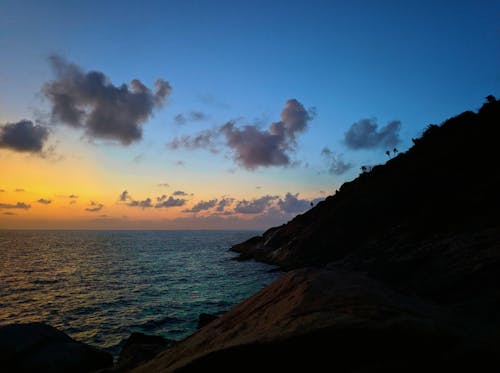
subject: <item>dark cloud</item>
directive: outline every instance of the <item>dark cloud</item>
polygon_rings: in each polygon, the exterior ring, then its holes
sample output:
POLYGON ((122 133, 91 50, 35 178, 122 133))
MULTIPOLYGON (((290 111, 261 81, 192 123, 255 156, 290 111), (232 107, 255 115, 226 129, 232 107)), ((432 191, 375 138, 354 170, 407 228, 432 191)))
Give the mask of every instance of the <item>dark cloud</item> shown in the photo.
POLYGON ((314 110, 307 111, 302 104, 295 99, 291 99, 286 102, 285 107, 281 113, 281 121, 272 123, 267 130, 262 130, 256 125, 247 125, 242 128, 236 127, 234 122, 229 122, 222 126, 220 130, 226 138, 227 145, 234 151, 233 157, 236 162, 245 168, 252 170, 259 167, 280 166, 286 166, 292 163, 290 156, 294 151, 296 146, 296 136, 307 129, 308 123, 314 116, 314 110))
POLYGON ((47 205, 48 204, 49 204, 53 201, 51 200, 45 199, 43 198, 39 198, 41 199, 37 200, 38 203, 47 205))
POLYGON ((289 99, 281 113, 281 120, 270 125, 268 129, 263 129, 257 124, 237 126, 235 121, 230 121, 220 127, 203 131, 193 136, 182 136, 171 141, 166 145, 172 149, 184 148, 191 149, 205 148, 217 154, 220 144, 218 140, 222 138, 224 142, 233 152, 233 159, 244 168, 253 170, 259 167, 282 166, 288 166, 292 164, 290 157, 296 148, 296 140, 298 135, 306 130, 309 122, 315 115, 314 109, 306 110, 302 104, 295 99, 289 99))
POLYGON ((218 202, 216 210, 218 212, 222 212, 224 211, 226 207, 230 206, 234 201, 234 198, 229 198, 225 197, 227 198, 223 198, 218 202))
POLYGON ((201 201, 196 204, 190 209, 183 210, 183 212, 194 213, 211 209, 212 208, 217 204, 217 199, 212 199, 214 200, 205 201, 201 201))
POLYGON ((5 190, 4 189, 0 189, 0 192, 5 192, 5 190))
POLYGON ((176 190, 178 191, 174 191, 172 194, 172 195, 177 196, 188 196, 188 193, 185 192, 180 190, 176 190))
POLYGON ((169 184, 167 183, 159 183, 158 186, 160 187, 164 187, 168 188, 169 186, 169 184))
POLYGON ((283 212, 288 213, 301 213, 307 210, 311 207, 311 200, 303 199, 299 199, 298 196, 300 194, 292 194, 288 192, 285 196, 285 198, 278 201, 278 206, 283 212))
POLYGON ((130 85, 124 84, 115 87, 103 73, 96 71, 84 72, 79 66, 68 62, 60 56, 51 56, 50 60, 57 79, 47 83, 42 87, 42 92, 52 104, 51 114, 53 122, 60 122, 76 128, 83 128, 88 137, 115 140, 126 146, 142 138, 142 125, 152 116, 154 109, 161 107, 171 92, 171 87, 169 83, 160 79, 156 81, 154 93, 140 81, 136 79, 132 80, 130 85))
POLYGON ((23 202, 17 202, 16 204, 0 203, 0 209, 22 209, 27 210, 31 208, 31 205, 23 202))
POLYGON ((399 135, 399 131, 401 126, 401 122, 396 120, 390 122, 379 130, 375 119, 363 119, 353 124, 345 134, 345 138, 344 140, 347 146, 352 149, 370 149, 380 147, 392 147, 398 144, 400 140, 399 135))
POLYGON ((234 212, 244 214, 257 214, 262 213, 270 206, 272 202, 279 198, 277 196, 273 196, 267 195, 250 201, 244 200, 238 201, 235 208, 234 207, 234 212))
POLYGON ((16 151, 21 152, 41 153, 45 143, 49 135, 49 130, 45 127, 40 125, 36 125, 32 122, 27 120, 22 120, 16 123, 7 123, 0 127, 0 148, 5 148, 16 151))
POLYGON ((153 207, 151 198, 146 198, 146 199, 141 201, 135 200, 131 200, 127 205, 131 207, 140 207, 144 209, 145 208, 149 208, 153 207))
POLYGON ((321 154, 325 159, 328 164, 328 172, 331 174, 340 175, 344 173, 353 167, 352 164, 343 160, 343 154, 337 154, 331 151, 328 147, 324 147, 321 154))
POLYGON ((105 206, 101 203, 99 203, 92 201, 90 203, 90 207, 89 207, 84 210, 91 212, 97 212, 101 210, 105 206))
POLYGON ((170 196, 169 198, 163 201, 156 204, 155 205, 154 207, 157 208, 163 208, 174 207, 183 206, 186 202, 186 200, 184 199, 177 199, 170 196))
POLYGON ((120 194, 119 199, 119 201, 124 202, 131 199, 130 195, 129 195, 127 190, 125 190, 120 194))
POLYGON ((79 197, 76 195, 72 194, 68 196, 68 198, 72 199, 76 199, 79 197))
POLYGON ((163 195, 156 198, 157 202, 161 202, 167 199, 167 197, 164 193, 163 195))
POLYGON ((179 160, 174 163, 179 166, 184 166, 185 164, 185 162, 181 160, 179 160))

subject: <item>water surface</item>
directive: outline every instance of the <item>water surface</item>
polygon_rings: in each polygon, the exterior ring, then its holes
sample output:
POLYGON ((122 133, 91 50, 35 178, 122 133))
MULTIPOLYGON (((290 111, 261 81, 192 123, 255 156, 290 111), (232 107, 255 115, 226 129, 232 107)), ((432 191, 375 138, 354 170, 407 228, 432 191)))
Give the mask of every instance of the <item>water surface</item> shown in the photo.
POLYGON ((195 331, 198 315, 203 312, 221 313, 253 294, 277 278, 280 274, 269 272, 273 267, 258 262, 238 262, 234 260, 235 254, 227 251, 229 247, 258 233, 245 231, 0 231, 0 325, 17 322, 43 321, 67 333, 76 339, 116 353, 121 340, 135 330, 179 340, 195 331))

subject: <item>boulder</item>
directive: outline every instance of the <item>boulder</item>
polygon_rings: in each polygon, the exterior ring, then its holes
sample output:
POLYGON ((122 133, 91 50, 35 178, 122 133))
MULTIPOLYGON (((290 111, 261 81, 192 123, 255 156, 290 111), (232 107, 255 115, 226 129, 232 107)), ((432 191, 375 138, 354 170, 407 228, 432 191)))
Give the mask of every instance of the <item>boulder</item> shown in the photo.
POLYGON ((204 313, 199 314, 197 329, 199 329, 207 325, 218 318, 218 316, 210 314, 204 313))
POLYGON ((102 351, 83 343, 76 341, 64 333, 51 326, 41 323, 29 323, 25 324, 11 324, 0 327, 0 370, 6 372, 90 372, 109 367, 113 365, 113 358, 109 353, 102 351))
POLYGON ((139 332, 135 332, 125 341, 117 361, 116 371, 126 371, 140 364, 153 358, 161 351, 172 345, 173 341, 164 338, 160 336, 147 335, 139 332))

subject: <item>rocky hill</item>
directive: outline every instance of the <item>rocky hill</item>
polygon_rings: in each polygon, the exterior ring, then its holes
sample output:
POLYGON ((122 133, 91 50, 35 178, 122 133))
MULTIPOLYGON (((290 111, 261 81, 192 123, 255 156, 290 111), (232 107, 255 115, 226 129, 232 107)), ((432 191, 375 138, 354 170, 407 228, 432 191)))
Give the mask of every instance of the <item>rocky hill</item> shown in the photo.
POLYGON ((500 172, 497 151, 500 134, 500 102, 489 96, 488 102, 476 113, 467 111, 439 125, 430 125, 410 150, 344 184, 336 194, 283 226, 277 227, 232 248, 243 259, 256 259, 279 265, 289 271, 273 284, 150 361, 136 368, 136 372, 261 371, 415 372, 428 371, 485 371, 500 363, 500 278, 500 172))

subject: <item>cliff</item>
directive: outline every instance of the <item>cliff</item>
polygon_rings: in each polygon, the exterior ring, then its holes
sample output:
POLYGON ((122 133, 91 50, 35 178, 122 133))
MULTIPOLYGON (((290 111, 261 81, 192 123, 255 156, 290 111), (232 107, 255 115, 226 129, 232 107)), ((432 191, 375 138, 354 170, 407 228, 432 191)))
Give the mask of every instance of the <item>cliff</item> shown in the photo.
POLYGON ((136 368, 135 372, 206 371, 339 371, 343 372, 458 371, 484 371, 486 367, 498 365, 500 353, 500 213, 500 176, 496 152, 500 131, 500 103, 491 98, 477 113, 465 112, 437 126, 431 124, 410 150, 344 184, 337 193, 281 227, 277 227, 232 248, 243 259, 253 258, 275 264, 289 271, 274 283, 147 363, 136 368))

